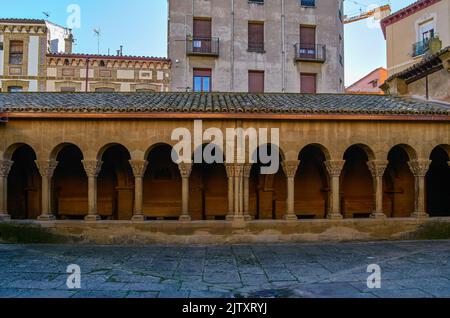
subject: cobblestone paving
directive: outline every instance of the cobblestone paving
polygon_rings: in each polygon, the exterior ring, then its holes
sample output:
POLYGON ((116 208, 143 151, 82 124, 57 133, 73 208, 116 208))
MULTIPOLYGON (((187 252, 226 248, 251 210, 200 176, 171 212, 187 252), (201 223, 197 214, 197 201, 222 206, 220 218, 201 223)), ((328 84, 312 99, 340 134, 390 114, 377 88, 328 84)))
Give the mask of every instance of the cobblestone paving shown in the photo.
POLYGON ((372 243, 306 244, 211 246, 148 246, 144 247, 128 246, 0 245, 0 297, 45 297, 60 298, 75 297, 82 298, 93 297, 170 298, 251 297, 390 297, 450 297, 450 241, 433 242, 394 242, 372 243), (382 270, 382 289, 369 289, 366 283, 368 275, 366 267, 370 264, 379 264, 382 270), (69 290, 66 285, 67 276, 66 269, 71 263, 81 266, 81 290, 69 290))

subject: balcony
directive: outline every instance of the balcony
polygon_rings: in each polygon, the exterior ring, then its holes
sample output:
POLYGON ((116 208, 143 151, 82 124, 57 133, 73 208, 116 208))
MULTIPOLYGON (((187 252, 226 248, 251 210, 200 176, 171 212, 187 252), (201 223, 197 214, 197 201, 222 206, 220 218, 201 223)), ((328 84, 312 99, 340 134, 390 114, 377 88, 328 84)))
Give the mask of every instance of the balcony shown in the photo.
POLYGON ((412 56, 415 57, 420 56, 428 52, 430 48, 430 42, 434 39, 438 37, 436 35, 431 38, 420 41, 413 44, 413 49, 412 56))
POLYGON ((298 62, 302 61, 303 62, 309 62, 324 63, 326 60, 326 45, 316 44, 306 44, 296 43, 295 46, 295 60, 298 62))
POLYGON ((210 38, 190 37, 186 37, 186 54, 190 56, 206 56, 219 57, 219 38, 210 38))

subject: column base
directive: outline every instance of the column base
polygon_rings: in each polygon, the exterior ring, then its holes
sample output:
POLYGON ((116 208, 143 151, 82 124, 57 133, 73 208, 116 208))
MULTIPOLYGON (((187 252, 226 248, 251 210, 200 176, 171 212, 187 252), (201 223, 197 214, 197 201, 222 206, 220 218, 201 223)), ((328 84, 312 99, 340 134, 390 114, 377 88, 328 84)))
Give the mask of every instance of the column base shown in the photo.
POLYGON ((84 219, 84 220, 89 222, 100 221, 101 219, 102 218, 98 215, 87 215, 84 219))
POLYGON ((226 219, 227 221, 238 222, 245 222, 245 217, 242 215, 234 215, 230 216, 227 216, 226 219))
POLYGON ((286 215, 282 218, 286 221, 298 221, 298 219, 297 215, 293 214, 288 214, 286 215))
POLYGON ((43 214, 39 216, 38 217, 38 221, 51 221, 55 220, 55 216, 50 214, 43 214))
POLYGON ((429 214, 428 214, 424 212, 416 212, 412 213, 411 217, 416 218, 424 219, 425 218, 429 218, 429 214))
POLYGON ((132 217, 132 221, 135 222, 144 222, 146 220, 144 215, 135 215, 132 217))
POLYGON ((342 220, 343 218, 342 214, 336 213, 331 213, 333 214, 328 214, 327 219, 332 220, 342 220))
POLYGON ((249 214, 247 212, 244 216, 245 221, 252 221, 253 219, 253 217, 249 214))
POLYGON ((8 214, 0 214, 0 221, 9 221, 11 220, 11 216, 8 214))
POLYGON ((372 219, 384 219, 388 217, 383 213, 381 212, 373 212, 370 217, 372 219))
POLYGON ((190 215, 182 215, 179 217, 179 221, 182 222, 190 222, 192 220, 190 215))

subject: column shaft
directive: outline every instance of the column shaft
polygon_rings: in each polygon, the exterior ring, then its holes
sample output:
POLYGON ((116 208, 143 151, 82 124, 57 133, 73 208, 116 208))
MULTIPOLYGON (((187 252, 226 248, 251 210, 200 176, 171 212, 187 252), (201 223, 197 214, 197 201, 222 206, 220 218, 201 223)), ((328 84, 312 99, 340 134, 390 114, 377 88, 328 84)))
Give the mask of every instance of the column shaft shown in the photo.
POLYGON ((97 199, 97 178, 99 173, 100 173, 103 162, 95 160, 84 160, 82 161, 88 180, 88 214, 85 218, 86 221, 97 221, 101 219, 98 214, 97 199))
POLYGON ((52 220, 55 218, 53 214, 52 207, 52 180, 53 174, 58 164, 58 161, 49 160, 51 161, 35 161, 41 175, 42 187, 42 214, 38 218, 38 220, 45 221, 52 220))
POLYGON ((13 164, 13 162, 8 160, 0 160, 0 221, 3 220, 8 220, 11 218, 10 217, 7 210, 7 201, 8 197, 7 192, 7 182, 9 173, 13 164))
POLYGON ((370 218, 385 218, 386 216, 383 211, 383 176, 387 166, 389 162, 382 160, 372 160, 367 163, 373 178, 374 203, 374 210, 370 218))
POLYGON ((330 192, 331 192, 330 196, 329 209, 327 217, 329 219, 342 219, 343 217, 340 210, 340 178, 341 172, 344 166, 345 162, 344 160, 334 160, 330 161, 326 161, 325 164, 327 170, 329 174, 330 180, 330 192))
POLYGON ((295 213, 295 177, 300 161, 286 161, 282 163, 283 170, 284 170, 287 180, 287 190, 286 209, 286 213, 284 217, 285 220, 298 220, 298 219, 295 213))
POLYGON ((131 166, 135 178, 134 201, 134 205, 132 221, 145 221, 145 218, 143 210, 143 180, 148 164, 147 160, 130 160, 129 162, 131 166))
POLYGON ((190 163, 180 163, 179 166, 180 173, 182 178, 182 208, 181 215, 179 219, 181 221, 191 221, 191 217, 189 211, 189 181, 190 175, 192 171, 192 164, 190 163))
POLYGON ((408 163, 413 174, 415 178, 415 210, 412 215, 412 217, 421 218, 425 218, 429 216, 426 211, 425 205, 425 177, 427 173, 430 166, 431 162, 430 160, 413 160, 408 163))

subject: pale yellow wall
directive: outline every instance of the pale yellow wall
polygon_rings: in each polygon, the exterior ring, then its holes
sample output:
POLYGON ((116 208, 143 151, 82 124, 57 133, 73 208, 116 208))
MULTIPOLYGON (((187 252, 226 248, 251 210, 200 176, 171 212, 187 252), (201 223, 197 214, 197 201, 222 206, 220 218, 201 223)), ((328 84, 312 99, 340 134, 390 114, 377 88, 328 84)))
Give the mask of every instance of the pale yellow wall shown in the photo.
POLYGON ((415 57, 412 56, 413 48, 413 44, 419 40, 417 37, 417 24, 421 22, 426 21, 431 18, 434 18, 436 22, 436 31, 439 37, 442 41, 442 47, 450 46, 450 0, 441 0, 441 1, 397 22, 390 25, 386 28, 387 52, 387 64, 389 75, 390 76, 403 70, 420 61, 423 56, 415 57))

